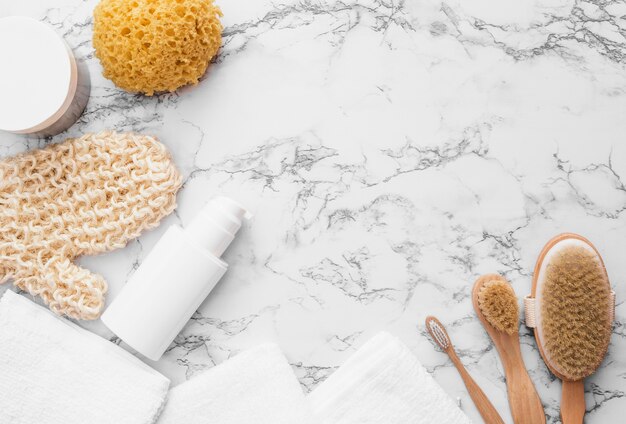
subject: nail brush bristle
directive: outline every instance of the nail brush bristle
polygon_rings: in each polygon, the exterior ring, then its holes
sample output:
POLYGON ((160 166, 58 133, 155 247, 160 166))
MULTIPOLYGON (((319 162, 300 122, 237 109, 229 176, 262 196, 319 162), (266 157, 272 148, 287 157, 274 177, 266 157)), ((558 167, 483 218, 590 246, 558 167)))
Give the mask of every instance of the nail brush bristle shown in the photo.
POLYGON ((478 294, 478 304, 483 315, 488 322, 498 330, 508 334, 512 334, 518 331, 518 325, 519 315, 517 298, 512 288, 506 281, 495 279, 484 283, 478 294))

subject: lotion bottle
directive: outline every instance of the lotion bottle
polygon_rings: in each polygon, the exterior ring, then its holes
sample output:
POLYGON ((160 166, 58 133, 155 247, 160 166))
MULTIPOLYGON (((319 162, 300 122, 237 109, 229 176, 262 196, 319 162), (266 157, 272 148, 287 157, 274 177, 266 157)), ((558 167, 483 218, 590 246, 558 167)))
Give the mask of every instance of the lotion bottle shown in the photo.
POLYGON ((226 197, 216 197, 210 201, 185 229, 175 224, 169 228, 101 317, 104 324, 131 347, 151 360, 158 360, 227 270, 228 266, 220 257, 233 240, 243 221, 251 216, 249 212, 236 202, 226 197))

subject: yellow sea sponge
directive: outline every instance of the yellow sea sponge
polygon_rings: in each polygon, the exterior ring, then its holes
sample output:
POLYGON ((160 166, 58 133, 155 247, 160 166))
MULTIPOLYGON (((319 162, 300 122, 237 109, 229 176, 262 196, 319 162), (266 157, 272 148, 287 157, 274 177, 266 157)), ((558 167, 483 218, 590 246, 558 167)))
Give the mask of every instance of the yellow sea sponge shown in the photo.
POLYGON ((221 33, 223 28, 219 19, 222 15, 220 9, 213 4, 213 0, 101 0, 94 10, 94 22, 93 45, 104 70, 103 74, 121 88, 131 92, 140 92, 151 96, 156 92, 173 91, 184 85, 197 83, 221 45, 221 33))

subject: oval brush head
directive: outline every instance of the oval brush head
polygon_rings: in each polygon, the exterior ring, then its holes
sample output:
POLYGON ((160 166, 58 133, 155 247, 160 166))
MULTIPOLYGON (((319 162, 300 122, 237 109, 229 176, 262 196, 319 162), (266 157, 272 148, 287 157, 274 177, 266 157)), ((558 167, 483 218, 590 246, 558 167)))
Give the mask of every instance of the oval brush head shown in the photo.
POLYGON ((537 305, 537 329, 539 333, 539 342, 547 364, 552 371, 563 380, 574 381, 582 380, 593 373, 601 363, 606 353, 611 335, 612 307, 612 298, 609 280, 600 256, 589 242, 581 238, 566 238, 552 246, 544 257, 545 264, 540 269, 536 291, 537 305))
POLYGON ((517 298, 513 289, 501 276, 494 275, 493 279, 490 279, 483 283, 478 293, 478 304, 484 317, 492 326, 498 330, 509 334, 513 334, 518 331, 519 312, 518 307, 517 298))

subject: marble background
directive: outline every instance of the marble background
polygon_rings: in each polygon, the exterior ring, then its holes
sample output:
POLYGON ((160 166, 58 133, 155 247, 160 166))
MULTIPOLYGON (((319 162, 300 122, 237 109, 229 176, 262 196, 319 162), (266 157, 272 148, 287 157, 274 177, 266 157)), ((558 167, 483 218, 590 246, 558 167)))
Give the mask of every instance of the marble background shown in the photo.
MULTIPOLYGON (((256 343, 275 340, 285 352, 305 390, 310 391, 336 369, 357 347, 382 328, 401 338, 453 398, 459 398, 470 417, 480 419, 453 366, 426 336, 422 320, 430 313, 444 321, 464 363, 509 423, 503 367, 471 307, 470 288, 479 273, 500 272, 511 281, 520 299, 529 292, 532 267, 543 244, 556 233, 573 230, 591 238, 603 255, 618 298, 616 324, 608 356, 600 370, 586 381, 587 423, 619 422, 626 407, 626 299, 624 247, 626 236, 626 5, 625 1, 581 0, 261 0, 217 1, 224 11, 224 47, 199 86, 152 98, 125 93, 103 78, 91 45, 91 13, 96 1, 62 0, 54 1, 2 2, 0 15, 25 14, 50 22, 89 65, 93 87, 87 110, 75 127, 51 140, 102 129, 133 130, 156 134, 170 149, 185 178, 177 212, 160 227, 119 251, 81 261, 107 278, 112 300, 169 224, 186 223, 209 197, 220 192, 245 202, 255 215, 225 255, 230 271, 159 362, 151 364, 178 383, 256 343)), ((531 332, 521 326, 522 347, 526 364, 544 403, 551 423, 557 422, 560 382, 549 374, 538 353, 531 332)), ((52 142, 3 134, 0 138, 0 155, 5 156, 52 142)), ((100 322, 81 324, 114 341, 119 342, 100 322)), ((172 283, 172 290, 184 290, 184 276, 172 283)))

